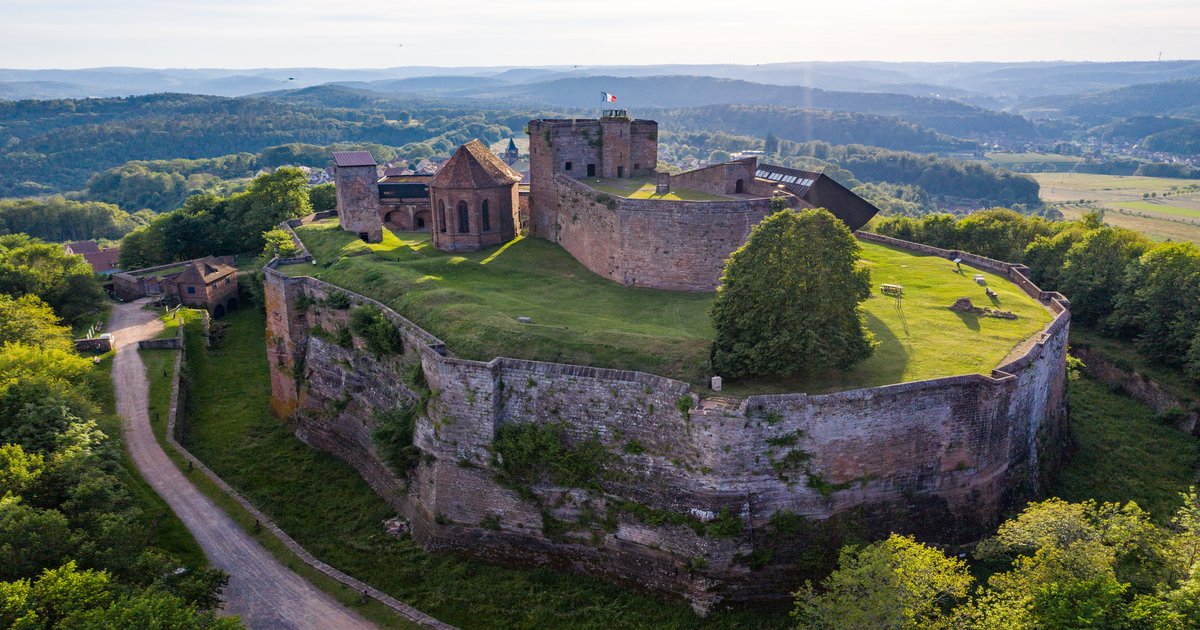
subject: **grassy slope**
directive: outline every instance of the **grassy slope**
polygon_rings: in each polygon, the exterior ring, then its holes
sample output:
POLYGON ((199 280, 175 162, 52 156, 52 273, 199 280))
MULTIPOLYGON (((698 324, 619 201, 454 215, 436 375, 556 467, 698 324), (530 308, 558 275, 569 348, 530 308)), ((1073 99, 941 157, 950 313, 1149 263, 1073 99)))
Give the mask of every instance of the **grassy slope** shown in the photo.
MULTIPOLYGON (((423 235, 385 233, 385 242, 368 246, 328 221, 297 229, 321 265, 293 265, 280 270, 298 275, 309 274, 385 302, 445 341, 459 357, 482 360, 505 356, 647 371, 700 384, 704 381, 705 363, 713 333, 707 313, 713 294, 662 291, 624 286, 591 273, 560 247, 540 239, 524 239, 503 248, 453 255, 434 250, 423 235), (323 265, 344 254, 375 253, 347 259, 325 270, 323 265), (517 316, 532 316, 534 325, 517 324, 517 316)), ((735 395, 788 391, 819 393, 968 373, 989 373, 1011 349, 1050 321, 1050 314, 1005 279, 984 273, 1000 297, 993 303, 970 278, 975 272, 964 266, 965 275, 958 275, 952 262, 864 242, 864 257, 872 270, 872 283, 903 283, 906 295, 898 309, 895 300, 876 294, 864 304, 868 326, 880 343, 875 355, 849 371, 783 380, 727 384, 727 393, 735 395), (1015 321, 956 314, 945 308, 964 295, 981 305, 1015 311, 1021 318, 1015 321)))
POLYGON ((636 178, 634 179, 617 179, 579 180, 585 185, 595 190, 623 197, 639 199, 656 199, 698 201, 729 201, 732 197, 712 194, 681 187, 673 186, 671 192, 663 195, 655 194, 656 184, 654 178, 636 178))
POLYGON ((395 515, 349 465, 330 455, 307 447, 292 435, 288 427, 268 414, 270 384, 261 313, 242 310, 233 315, 224 348, 205 353, 199 344, 189 343, 189 370, 193 382, 192 421, 187 443, 189 449, 318 558, 442 620, 468 630, 539 628, 586 629, 632 628, 659 629, 721 628, 787 628, 789 621, 784 610, 725 612, 699 620, 684 604, 628 593, 599 579, 556 574, 548 570, 507 569, 459 559, 450 554, 429 554, 410 540, 395 540, 382 533, 381 521, 395 515))
POLYGON ((1046 492, 1072 502, 1089 499, 1114 502, 1135 501, 1161 520, 1166 519, 1180 504, 1178 493, 1198 483, 1197 473, 1200 468, 1200 441, 1176 429, 1155 423, 1152 411, 1126 395, 1116 394, 1104 385, 1072 372, 1070 381, 1071 427, 1079 448, 1046 492))

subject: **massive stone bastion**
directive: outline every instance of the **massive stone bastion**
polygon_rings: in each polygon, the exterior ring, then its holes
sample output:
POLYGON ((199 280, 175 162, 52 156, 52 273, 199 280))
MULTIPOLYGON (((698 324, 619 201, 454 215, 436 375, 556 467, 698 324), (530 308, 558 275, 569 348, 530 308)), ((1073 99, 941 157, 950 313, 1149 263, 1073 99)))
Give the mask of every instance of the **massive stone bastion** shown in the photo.
POLYGON ((1029 281, 1024 267, 860 233, 861 238, 950 258, 1003 274, 1055 314, 1050 324, 989 374, 970 374, 831 394, 754 396, 740 401, 699 398, 686 383, 649 374, 502 358, 484 362, 456 359, 443 342, 380 303, 310 277, 293 278, 269 268, 264 270, 273 411, 291 422, 302 441, 346 459, 411 524, 414 537, 429 549, 450 549, 489 561, 530 564, 599 575, 633 587, 687 598, 702 613, 723 602, 787 597, 801 579, 820 573, 819 559, 845 542, 904 532, 930 543, 955 544, 975 540, 998 522, 1004 508, 1033 495, 1056 466, 1067 429, 1064 395, 1069 305, 1060 294, 1041 291, 1029 281), (531 423, 560 430, 568 443, 602 447, 604 476, 586 488, 536 484, 518 488, 499 475, 495 438, 505 427, 531 423), (415 427, 416 465, 406 472, 391 469, 370 436, 381 412, 421 404, 415 427), (403 353, 372 354, 356 336, 350 348, 331 341, 344 331, 351 311, 340 293, 353 305, 374 304, 403 332, 403 353))

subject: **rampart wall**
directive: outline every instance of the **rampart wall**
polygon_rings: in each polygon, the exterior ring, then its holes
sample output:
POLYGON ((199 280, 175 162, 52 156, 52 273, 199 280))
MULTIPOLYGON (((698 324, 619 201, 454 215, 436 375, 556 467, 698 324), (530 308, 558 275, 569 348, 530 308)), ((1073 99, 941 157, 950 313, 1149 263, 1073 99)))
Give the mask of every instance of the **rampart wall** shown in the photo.
MULTIPOLYGON (((449 548, 491 561, 522 562, 596 574, 633 586, 688 598, 702 612, 720 601, 784 597, 804 574, 805 559, 836 549, 846 532, 865 538, 901 531, 938 544, 969 541, 996 524, 1005 508, 1033 494, 1057 463, 1066 429, 1063 394, 1069 313, 1062 297, 1032 289, 1056 315, 1022 355, 992 371, 819 396, 796 394, 752 397, 735 406, 699 402, 686 383, 642 373, 500 358, 485 362, 456 359, 439 340, 381 304, 311 278, 291 278, 267 268, 268 353, 272 367, 272 408, 280 417, 293 417, 298 437, 347 460, 399 512, 412 521, 415 538, 429 548, 449 548), (503 427, 520 422, 559 427, 569 444, 596 439, 607 453, 600 487, 588 489, 535 485, 522 491, 497 482, 493 439, 503 427), (336 345, 314 327, 333 333, 345 325, 349 314, 321 304, 333 292, 347 293, 355 304, 377 304, 405 336, 404 353, 383 358, 371 355, 355 337, 352 348, 336 345), (418 364, 428 386, 428 406, 416 423, 414 443, 423 452, 419 464, 404 476, 389 468, 370 439, 377 412, 413 403, 423 392, 415 373, 418 364)), ((983 259, 979 263, 1024 278, 1020 267, 983 259)), ((597 211, 590 221, 617 220, 617 213, 597 211)))
POLYGON ((554 177, 557 211, 550 239, 559 243, 579 261, 597 274, 627 285, 676 290, 713 291, 719 284, 725 262, 731 253, 746 242, 752 229, 769 212, 769 199, 730 199, 726 201, 678 201, 623 198, 599 192, 565 176, 554 177))

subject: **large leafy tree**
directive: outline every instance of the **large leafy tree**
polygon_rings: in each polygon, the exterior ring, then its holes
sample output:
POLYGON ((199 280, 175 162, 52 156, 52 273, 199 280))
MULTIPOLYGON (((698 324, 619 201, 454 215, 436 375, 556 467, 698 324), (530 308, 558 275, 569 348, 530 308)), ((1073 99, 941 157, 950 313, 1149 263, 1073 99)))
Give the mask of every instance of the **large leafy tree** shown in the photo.
POLYGON ((1058 289, 1070 297, 1072 318, 1090 326, 1101 322, 1111 314, 1121 289, 1125 271, 1130 262, 1137 259, 1154 246, 1153 242, 1137 232, 1121 228, 1092 230, 1066 252, 1058 281, 1058 289))
POLYGON ((53 308, 58 317, 73 324, 103 304, 105 295, 91 268, 80 255, 66 255, 61 246, 45 243, 22 234, 0 237, 0 292, 16 297, 35 295, 53 308))
POLYGON ((1123 337, 1135 337, 1139 347, 1143 352, 1169 365, 1179 365, 1185 358, 1196 334, 1196 326, 1200 319, 1200 248, 1191 243, 1170 243, 1156 247, 1128 265, 1121 293, 1116 301, 1116 307, 1108 322, 1111 331, 1123 337))
POLYGON ((870 296, 869 270, 858 266, 860 247, 844 223, 823 209, 777 212, 756 226, 746 244, 731 255, 710 312, 717 335, 712 356, 715 373, 732 378, 763 375, 785 375, 825 368, 847 368, 873 353, 873 336, 866 330, 859 304, 870 296))

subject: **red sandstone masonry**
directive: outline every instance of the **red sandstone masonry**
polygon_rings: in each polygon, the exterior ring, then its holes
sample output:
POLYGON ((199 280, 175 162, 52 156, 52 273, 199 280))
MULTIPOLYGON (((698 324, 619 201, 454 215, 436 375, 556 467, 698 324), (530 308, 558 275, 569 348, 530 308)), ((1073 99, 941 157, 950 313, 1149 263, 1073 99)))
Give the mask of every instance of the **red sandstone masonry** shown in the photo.
MULTIPOLYGON (((1063 392, 1069 312, 1062 296, 1041 291, 1024 277, 1024 267, 982 259, 972 259, 1009 276, 1031 296, 1044 298, 1056 316, 1024 354, 986 375, 964 375, 819 396, 800 394, 750 397, 735 410, 693 410, 684 417, 675 403, 690 394, 688 384, 649 374, 502 358, 484 362, 454 359, 439 340, 380 303, 310 278, 289 278, 267 269, 268 323, 274 339, 290 339, 272 346, 273 397, 292 403, 273 406, 283 416, 299 410, 298 432, 306 442, 344 457, 413 524, 415 538, 430 548, 450 547, 489 560, 560 564, 659 591, 681 593, 702 611, 724 598, 751 599, 780 593, 783 566, 746 573, 735 557, 752 552, 749 535, 782 509, 820 521, 855 510, 879 532, 898 530, 945 542, 960 541, 995 523, 1017 488, 1036 488, 1041 459, 1055 460, 1054 440, 1064 429, 1063 392), (589 500, 593 510, 624 499, 709 520, 724 508, 741 515, 748 528, 745 537, 729 541, 698 537, 686 527, 653 527, 622 517, 617 532, 603 537, 601 554, 583 533, 555 543, 542 534, 539 509, 491 480, 491 441, 498 426, 514 422, 563 422, 574 439, 600 438, 615 453, 635 439, 647 450, 641 455, 621 454, 618 465, 634 482, 607 485, 600 497, 550 486, 532 488, 560 521, 577 518, 589 500), (366 356, 306 336, 309 324, 336 326, 329 313, 296 314, 289 305, 301 293, 320 299, 333 290, 380 307, 404 332, 407 351, 399 366, 419 360, 436 395, 417 425, 415 443, 434 460, 420 464, 404 494, 375 453, 368 437, 371 409, 412 393, 397 385, 399 367, 387 368, 366 356), (766 441, 803 430, 798 446, 812 455, 811 472, 831 484, 850 485, 825 497, 806 484, 804 471, 786 471, 782 480, 769 463, 787 453, 766 441), (349 387, 356 393, 337 419, 314 416, 349 387), (290 370, 295 357, 306 358, 306 391, 298 392, 290 370), (693 574, 683 570, 685 560, 705 556, 709 568, 693 574), (501 531, 488 531, 478 524, 485 518, 499 519, 501 531)), ((955 253, 874 236, 868 239, 944 257, 955 253)))

